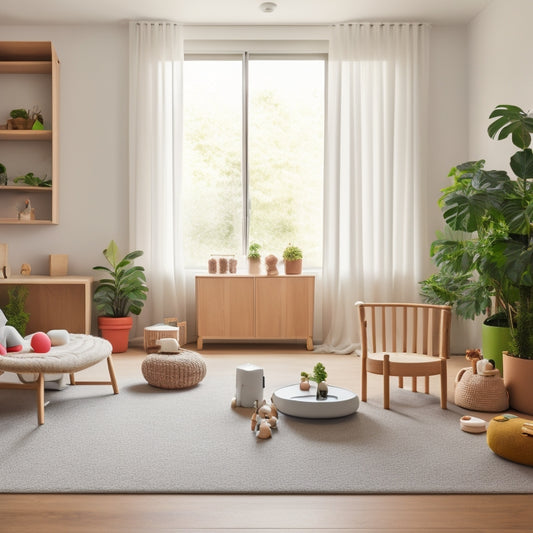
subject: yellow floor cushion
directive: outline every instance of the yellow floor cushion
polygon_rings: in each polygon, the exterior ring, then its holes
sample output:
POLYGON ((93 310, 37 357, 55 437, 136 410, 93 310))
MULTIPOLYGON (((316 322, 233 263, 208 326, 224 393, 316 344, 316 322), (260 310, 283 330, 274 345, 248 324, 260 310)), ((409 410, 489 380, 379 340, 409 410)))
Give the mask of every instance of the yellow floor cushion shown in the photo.
POLYGON ((511 461, 526 465, 533 466, 533 420, 523 419, 510 414, 506 414, 497 416, 490 421, 487 431, 487 442, 492 451, 498 455, 511 461))

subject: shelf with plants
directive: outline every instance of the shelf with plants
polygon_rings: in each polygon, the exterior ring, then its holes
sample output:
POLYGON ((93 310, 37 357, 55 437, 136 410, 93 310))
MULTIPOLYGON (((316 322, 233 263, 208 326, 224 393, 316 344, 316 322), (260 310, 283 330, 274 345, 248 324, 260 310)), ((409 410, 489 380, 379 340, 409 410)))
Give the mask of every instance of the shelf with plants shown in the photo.
POLYGON ((0 92, 2 96, 0 103, 0 163, 6 170, 0 177, 0 224, 16 224, 37 225, 58 223, 58 194, 59 176, 58 165, 59 61, 52 42, 0 41, 0 92), (44 188, 21 179, 28 174, 38 176, 48 184, 44 188), (15 124, 13 111, 27 112, 28 124, 15 124), (28 201, 31 208, 31 217, 18 216, 28 209, 28 201), (32 121, 38 116, 39 124, 32 121), (13 129, 20 127, 31 129, 13 129))

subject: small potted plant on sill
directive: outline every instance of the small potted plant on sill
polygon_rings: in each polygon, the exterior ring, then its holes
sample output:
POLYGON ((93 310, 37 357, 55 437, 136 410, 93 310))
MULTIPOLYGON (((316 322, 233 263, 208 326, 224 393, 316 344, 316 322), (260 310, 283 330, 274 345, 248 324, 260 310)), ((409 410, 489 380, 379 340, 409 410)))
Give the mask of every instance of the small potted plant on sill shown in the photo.
MULTIPOLYGON (((530 147, 533 130, 533 118, 516 106, 498 105, 489 117, 494 120, 488 127, 489 137, 501 140, 511 135, 512 143, 520 149, 510 157, 510 167, 516 177, 512 179, 505 171, 484 169, 484 160, 468 162, 453 168, 450 174, 454 180, 453 184, 444 190, 440 202, 448 232, 432 243, 431 254, 440 271, 422 282, 422 294, 428 302, 452 304, 458 315, 468 319, 482 315, 494 300, 509 330, 511 341, 501 360, 505 384, 509 391, 511 408, 533 415, 533 342, 533 228, 531 222, 533 211, 533 152, 530 147)), ((482 354, 488 359, 485 347, 482 354)))
POLYGON ((302 270, 302 266, 303 254, 300 248, 294 245, 289 244, 283 252, 283 256, 285 267, 285 274, 290 275, 297 275, 301 274, 302 270))
POLYGON ((108 277, 99 280, 93 297, 97 311, 99 312, 98 321, 99 328, 103 337, 110 341, 113 346, 113 354, 127 351, 129 332, 132 326, 132 318, 129 314, 140 315, 147 297, 148 289, 143 266, 132 266, 133 261, 144 253, 139 250, 133 251, 120 258, 117 244, 112 240, 103 253, 110 266, 96 266, 92 269, 106 272, 108 277))
POLYGON ((249 270, 249 274, 254 275, 259 275, 261 266, 261 255, 260 253, 261 245, 255 242, 251 242, 249 246, 247 258, 248 258, 249 270))

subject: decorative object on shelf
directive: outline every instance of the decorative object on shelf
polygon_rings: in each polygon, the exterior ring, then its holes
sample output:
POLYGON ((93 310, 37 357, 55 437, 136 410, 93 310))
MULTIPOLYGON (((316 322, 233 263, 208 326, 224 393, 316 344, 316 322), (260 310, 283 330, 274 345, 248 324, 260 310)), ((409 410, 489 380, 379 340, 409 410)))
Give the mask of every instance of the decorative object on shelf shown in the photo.
POLYGON ((300 248, 296 246, 289 243, 283 252, 283 257, 285 265, 285 274, 290 275, 297 275, 301 274, 302 270, 302 266, 303 254, 300 248))
POLYGON ((25 311, 25 307, 26 301, 29 291, 27 287, 17 285, 8 289, 8 302, 3 309, 8 323, 15 328, 22 337, 26 336, 26 330, 30 317, 29 313, 25 311))
POLYGON ((23 263, 21 266, 20 270, 20 274, 24 276, 28 276, 31 275, 31 265, 27 263, 23 263))
POLYGON ((103 337, 110 341, 113 346, 113 353, 120 353, 127 350, 129 333, 132 325, 132 319, 130 314, 139 315, 141 312, 147 297, 148 289, 143 266, 132 266, 133 261, 144 253, 139 250, 133 251, 120 258, 117 244, 112 240, 106 249, 102 252, 110 266, 96 266, 92 269, 106 272, 108 277, 99 280, 93 297, 97 310, 102 315, 98 317, 99 327, 103 337))
POLYGON ((0 243, 0 278, 7 279, 10 273, 9 271, 8 258, 8 245, 5 243, 0 243))
POLYGON ((17 183, 21 182, 28 186, 41 187, 52 187, 52 180, 46 179, 46 175, 42 178, 36 176, 32 171, 22 176, 19 176, 13 179, 13 183, 17 183))
POLYGON ((68 276, 68 255, 64 254, 49 254, 49 276, 68 276))
POLYGON ((277 264, 278 260, 276 256, 271 254, 265 258, 266 271, 268 276, 277 276, 279 273, 277 268, 277 264))
POLYGON ((6 167, 1 162, 0 165, 0 186, 6 186, 8 182, 6 171, 6 167))
POLYGON ((217 265, 218 263, 216 258, 212 257, 208 260, 208 273, 211 274, 216 274, 217 272, 217 265))
POLYGON ((27 221, 36 219, 35 218, 35 210, 31 205, 31 201, 28 199, 25 200, 24 208, 18 212, 18 219, 22 221, 27 221))
POLYGON ((31 118, 28 111, 24 109, 15 109, 10 112, 10 118, 7 122, 7 130, 28 130, 32 129, 35 119, 31 118))
POLYGON ((229 260, 229 273, 232 274, 236 274, 237 270, 237 259, 233 257, 232 256, 229 260))
MULTIPOLYGON (((522 393, 531 390, 531 377, 525 378, 524 368, 515 373, 506 369, 505 362, 512 363, 513 357, 533 370, 533 266, 531 259, 533 248, 533 229, 530 223, 531 217, 533 171, 533 152, 531 148, 531 135, 533 131, 533 117, 519 107, 512 105, 498 105, 488 118, 492 120, 488 127, 489 137, 499 140, 510 138, 516 152, 510 156, 510 168, 515 175, 510 176, 507 171, 485 169, 485 160, 467 162, 452 168, 450 172, 454 182, 444 190, 439 202, 445 222, 445 231, 440 238, 432 243, 430 253, 440 271, 422 282, 422 293, 427 302, 452 305, 458 316, 470 319, 484 314, 495 300, 497 310, 503 311, 511 332, 512 346, 498 350, 500 354, 508 349, 509 357, 503 357, 503 377, 510 396, 510 407, 524 413, 533 414, 533 400, 522 393), (529 402, 522 404, 522 398, 529 402)), ((483 353, 498 361, 487 347, 483 345, 483 353)))
POLYGON ((247 258, 248 258, 249 268, 249 274, 254 275, 259 275, 261 268, 261 255, 259 250, 261 249, 261 245, 255 242, 251 242, 249 246, 247 258))

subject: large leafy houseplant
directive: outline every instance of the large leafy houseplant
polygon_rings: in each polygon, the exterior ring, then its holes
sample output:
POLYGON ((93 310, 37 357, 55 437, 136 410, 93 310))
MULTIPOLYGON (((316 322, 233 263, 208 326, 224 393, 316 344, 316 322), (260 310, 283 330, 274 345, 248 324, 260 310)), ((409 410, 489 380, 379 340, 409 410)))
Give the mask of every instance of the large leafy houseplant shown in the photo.
POLYGON ((519 149, 510 157, 510 167, 515 176, 511 178, 506 171, 484 169, 485 160, 467 162, 452 168, 450 175, 453 179, 452 185, 445 189, 439 202, 446 226, 444 232, 432 244, 430 253, 440 271, 421 283, 421 292, 427 302, 452 304, 459 317, 473 318, 484 313, 494 300, 511 329, 513 356, 533 360, 533 243, 532 239, 533 207, 533 153, 530 147, 533 128, 533 118, 516 106, 499 104, 490 115, 489 136, 501 140, 510 136, 513 144, 519 149))
POLYGON ((144 253, 139 250, 133 251, 120 258, 117 244, 112 240, 103 253, 110 266, 96 266, 92 269, 106 272, 110 276, 100 279, 94 293, 94 301, 97 309, 103 316, 112 317, 127 317, 130 313, 139 316, 146 300, 148 290, 143 266, 132 266, 133 261, 144 253))

